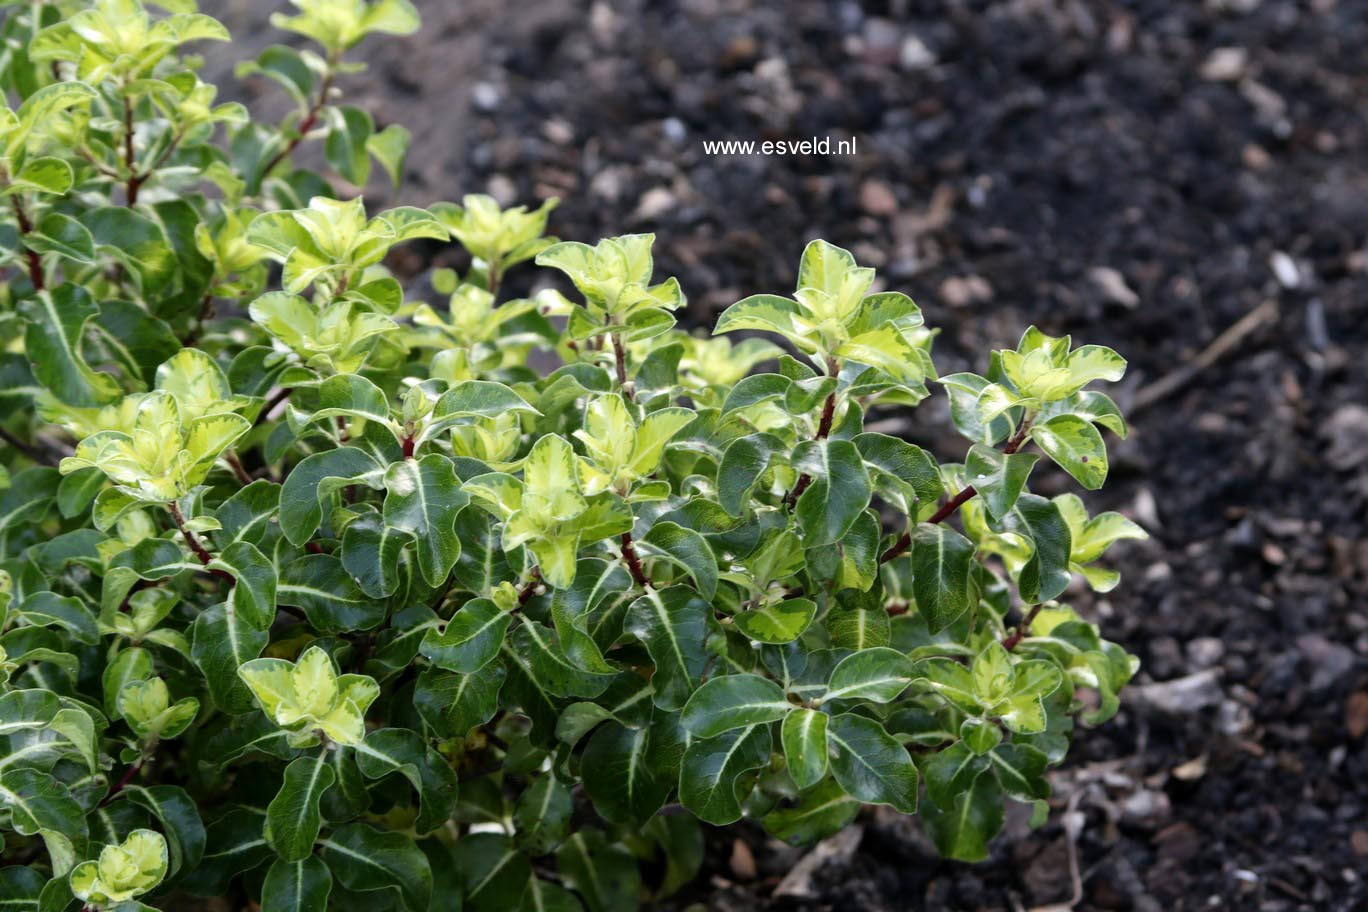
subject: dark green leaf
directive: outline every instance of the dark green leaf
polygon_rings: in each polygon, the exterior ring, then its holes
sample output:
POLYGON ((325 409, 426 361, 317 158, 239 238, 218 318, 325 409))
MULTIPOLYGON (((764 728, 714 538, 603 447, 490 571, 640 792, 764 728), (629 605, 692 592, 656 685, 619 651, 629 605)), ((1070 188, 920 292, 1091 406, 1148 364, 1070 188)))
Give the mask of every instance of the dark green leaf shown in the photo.
POLYGON ((280 857, 286 861, 300 861, 311 854, 321 828, 322 818, 319 805, 323 792, 332 785, 337 777, 328 762, 328 752, 325 748, 313 757, 302 757, 294 761, 286 768, 284 782, 280 790, 268 807, 264 836, 280 857))
POLYGON ((948 626, 974 605, 976 598, 970 575, 975 548, 967 538, 942 524, 922 523, 913 535, 912 559, 914 576, 913 590, 919 614, 924 618, 930 632, 935 633, 948 626))
POLYGON ((915 813, 917 806, 918 776, 915 765, 906 749, 875 720, 851 714, 833 716, 829 724, 828 738, 835 750, 831 760, 832 771, 836 779, 848 793, 866 803, 888 804, 904 813, 915 813))

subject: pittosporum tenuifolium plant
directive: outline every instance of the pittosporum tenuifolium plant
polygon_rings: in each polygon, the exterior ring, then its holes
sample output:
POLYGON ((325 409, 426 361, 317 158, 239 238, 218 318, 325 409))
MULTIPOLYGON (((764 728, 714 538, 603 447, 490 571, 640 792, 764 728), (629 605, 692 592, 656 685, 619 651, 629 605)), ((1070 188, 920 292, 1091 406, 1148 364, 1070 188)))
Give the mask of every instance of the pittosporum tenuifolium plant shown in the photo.
POLYGON ((0 118, 0 255, 8 276, 0 302, 0 622, 0 804, 6 908, 130 912, 219 895, 233 908, 375 910, 627 910, 681 888, 701 864, 702 827, 752 818, 781 840, 809 843, 841 829, 870 803, 917 815, 945 855, 981 859, 1010 799, 1046 808, 1046 769, 1064 759, 1077 715, 1090 724, 1109 718, 1136 662, 1060 600, 1075 582, 1105 592, 1118 577, 1098 561, 1114 541, 1144 534, 1117 513, 1090 516, 1079 497, 1034 495, 1027 484, 1042 454, 1089 490, 1102 485, 1109 464, 1100 429, 1124 436, 1122 415, 1094 383, 1119 380, 1126 365, 1115 352, 1028 330, 1016 348, 990 353, 984 374, 936 375, 920 310, 838 247, 816 240, 801 255, 794 294, 750 296, 723 312, 711 337, 673 328, 685 294, 655 272, 650 234, 562 244, 544 236, 550 207, 502 209, 490 198, 372 212, 353 193, 377 162, 397 181, 408 135, 340 102, 358 40, 418 28, 408 0, 298 0, 274 21, 310 41, 305 51, 273 46, 239 71, 276 80, 299 106, 279 127, 255 122, 198 77, 189 49, 229 35, 188 0, 6 3, 0 77, 12 103, 0 118), (940 388, 969 447, 962 463, 941 464, 920 446, 866 428, 866 417, 914 406, 940 388), (383 264, 389 250, 413 238, 459 241, 473 257, 468 273, 438 272, 430 284, 444 300, 412 300, 383 264), (509 301, 501 279, 536 262, 568 291, 509 301), (294 152, 321 142, 326 175, 295 167, 294 152))

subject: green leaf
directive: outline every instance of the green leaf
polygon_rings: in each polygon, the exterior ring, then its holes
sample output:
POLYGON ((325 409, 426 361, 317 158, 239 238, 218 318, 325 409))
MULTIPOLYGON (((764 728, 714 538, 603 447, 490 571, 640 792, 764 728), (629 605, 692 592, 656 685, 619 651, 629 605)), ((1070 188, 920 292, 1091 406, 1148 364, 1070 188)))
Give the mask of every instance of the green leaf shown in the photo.
POLYGON ((535 876, 529 879, 526 892, 521 901, 520 908, 533 912, 583 912, 583 906, 575 895, 565 888, 535 876))
POLYGON ((97 261, 94 240, 88 229, 74 218, 57 212, 49 212, 42 217, 35 231, 26 234, 22 240, 30 250, 40 254, 57 254, 79 264, 89 265, 97 261))
POLYGON ((413 539, 409 534, 386 524, 378 514, 366 513, 348 525, 342 536, 341 560, 343 567, 365 594, 374 599, 382 599, 393 595, 407 579, 404 549, 413 539))
POLYGON ((801 598, 790 598, 782 601, 742 612, 732 617, 737 629, 750 639, 764 644, 781 644, 793 641, 810 626, 816 614, 817 606, 812 600, 801 598))
POLYGON ((580 772, 585 788, 597 812, 606 820, 642 825, 663 806, 676 783, 661 776, 653 769, 649 730, 645 728, 628 728, 616 722, 610 722, 596 730, 586 746, 581 759, 580 772))
POLYGON ((374 124, 369 112, 351 105, 327 109, 329 130, 325 144, 325 158, 345 180, 358 187, 365 185, 369 178, 370 160, 367 144, 374 132, 374 124))
POLYGON ((768 726, 758 725, 749 728, 735 729, 711 739, 692 741, 685 750, 680 771, 679 795, 683 805, 704 821, 719 826, 733 823, 742 817, 741 803, 749 789, 745 784, 744 774, 768 764, 773 741, 768 726))
POLYGON ((770 835, 794 845, 811 845, 842 830, 855 819, 861 807, 861 801, 849 795, 834 779, 827 779, 801 796, 797 804, 792 807, 775 810, 765 816, 761 822, 770 835))
POLYGON ((1053 461, 1067 472, 1087 490, 1096 490, 1102 486, 1108 473, 1108 460, 1105 445, 1095 426, 1088 421, 1073 415, 1059 415, 1031 427, 1030 436, 1053 461))
POLYGON ((866 803, 887 804, 904 813, 914 813, 917 807, 918 777, 916 767, 906 749, 875 720, 847 713, 835 716, 829 722, 828 738, 835 751, 830 761, 834 777, 848 793, 866 803))
POLYGON ((995 776, 978 775, 969 788, 956 794, 950 807, 943 810, 933 802, 923 807, 921 818, 924 828, 944 857, 970 862, 984 860, 988 855, 988 843, 1002 826, 1004 816, 1002 791, 995 776))
POLYGON ((230 595, 237 616, 256 629, 268 630, 276 618, 276 600, 277 578, 275 565, 254 546, 244 541, 237 541, 227 546, 210 566, 230 573, 236 581, 230 595))
POLYGON ((976 598, 971 578, 975 546, 967 538, 942 524, 923 523, 914 531, 912 548, 913 592, 919 615, 924 618, 930 631, 936 633, 950 625, 974 605, 976 598))
POLYGON ((89 212, 84 218, 84 223, 93 236, 99 252, 116 260, 125 267, 135 287, 145 295, 151 296, 161 292, 175 277, 180 264, 161 224, 125 206, 109 206, 89 212))
POLYGON ((231 602, 213 606, 200 613, 191 626, 191 657, 202 673, 215 705, 226 712, 239 713, 249 710, 252 705, 251 694, 239 677, 238 670, 243 664, 259 657, 269 640, 268 629, 249 624, 231 602))
POLYGON ((1051 792, 1050 786, 1044 775, 1049 762, 1046 754, 1031 746, 1014 742, 1000 745, 988 755, 1003 790, 1012 797, 1022 800, 1042 800, 1048 798, 1051 792))
POLYGON ((590 912, 615 912, 634 908, 639 905, 642 886, 637 862, 625 849, 609 841, 602 833, 590 828, 574 833, 556 853, 557 865, 567 885, 578 892, 585 902, 590 912))
POLYGON ((432 628, 425 633, 420 649, 421 653, 436 665, 451 671, 470 674, 481 670, 498 655, 513 615, 503 611, 489 599, 478 598, 464 604, 446 624, 441 633, 432 628))
POLYGON ((63 597, 49 591, 40 591, 25 599, 17 615, 28 623, 38 626, 51 626, 64 630, 77 642, 92 645, 99 642, 99 632, 94 614, 76 597, 63 597))
POLYGON ((401 186, 404 166, 411 139, 410 131, 397 124, 392 124, 366 139, 366 150, 382 167, 390 179, 392 185, 396 190, 401 186))
POLYGON ((977 777, 990 766, 989 759, 975 752, 963 740, 925 758, 920 767, 925 780, 928 796, 938 808, 951 809, 957 796, 970 788, 977 777))
POLYGON ((466 675, 454 674, 431 668, 424 670, 420 675, 414 694, 414 706, 428 727, 442 737, 464 738, 473 727, 485 723, 494 716, 498 709, 499 694, 505 681, 506 670, 502 664, 483 667, 479 673, 466 675))
POLYGON ((891 625, 889 616, 882 606, 851 605, 847 606, 839 604, 829 610, 826 619, 826 626, 833 647, 860 651, 889 645, 891 634, 891 625))
POLYGON ((416 833, 428 833, 444 825, 450 817, 456 805, 458 784, 456 776, 445 758, 427 745, 420 734, 409 729, 385 728, 369 732, 362 743, 354 747, 357 765, 361 773, 368 778, 375 779, 392 774, 401 775, 413 788, 420 798, 420 809, 413 825, 416 833))
POLYGON ((812 477, 812 482, 797 500, 795 512, 805 547, 811 548, 840 541, 863 511, 868 507, 873 488, 859 451, 851 441, 827 439, 802 443, 794 451, 794 468, 812 477))
POLYGON ((319 632, 337 634, 372 629, 384 621, 387 613, 387 604, 369 598, 356 586, 338 558, 328 554, 308 554, 285 565, 281 570, 277 590, 278 604, 302 608, 311 623, 319 632))
POLYGON ((1071 535, 1068 524, 1056 503, 1033 494, 1022 494, 1003 522, 1004 528, 1025 538, 1033 548, 1031 554, 1018 573, 1018 585, 1022 599, 1031 604, 1048 601, 1061 595, 1067 587, 1070 577, 1068 568, 1072 549, 1071 535))
POLYGON ((320 831, 322 820, 319 805, 323 792, 332 785, 336 777, 333 769, 328 763, 328 750, 320 750, 316 757, 302 757, 287 765, 283 786, 267 807, 264 837, 283 860, 298 862, 310 856, 320 831))
POLYGON ((1025 487, 1031 471, 1038 458, 1033 454, 1005 454, 994 448, 976 443, 970 450, 965 463, 966 481, 974 486, 989 516, 1000 521, 1012 508, 1025 487))
POLYGON ((563 651, 568 659, 584 670, 596 673, 612 673, 617 670, 603 658, 602 650, 617 640, 633 586, 630 576, 620 563, 594 558, 582 558, 577 563, 575 578, 571 586, 552 590, 550 613, 563 651))
POLYGON ((10 811, 10 827, 23 836, 34 836, 45 830, 51 830, 76 838, 84 838, 87 833, 86 814, 65 785, 43 770, 19 767, 0 771, 0 807, 10 811))
POLYGON ((526 884, 532 873, 530 863, 508 836, 492 833, 476 833, 464 837, 457 841, 453 854, 455 865, 459 873, 463 896, 468 908, 479 910, 511 909, 524 891, 526 884))
POLYGON ((682 710, 681 721, 685 729, 698 738, 713 738, 732 729, 756 726, 781 719, 794 707, 788 702, 782 689, 772 681, 754 674, 717 676, 703 684, 693 693, 682 710))
POLYGON ((717 475, 718 502, 732 516, 742 516, 746 511, 749 501, 756 486, 776 455, 788 453, 789 447, 780 437, 766 433, 762 433, 738 438, 730 443, 725 450, 717 475))
POLYGON ((296 465, 285 480, 280 493, 280 525, 288 540, 298 546, 304 545, 317 530, 323 518, 322 499, 348 485, 363 484, 379 489, 386 470, 374 457, 360 448, 348 446, 312 454, 296 465))
POLYGON ((792 340, 802 337, 794 318, 801 313, 798 304, 792 300, 771 294, 756 294, 730 305, 718 318, 713 331, 715 335, 741 330, 757 330, 774 332, 792 340))
POLYGON ((843 659, 832 672, 827 691, 823 698, 824 702, 835 700, 854 700, 887 703, 896 699, 912 681, 915 674, 915 663, 902 653, 888 647, 878 647, 855 652, 843 659))
POLYGON ((318 857, 310 855, 302 859, 291 861, 279 858, 273 862, 267 872, 261 891, 261 912, 294 912, 305 909, 325 909, 332 885, 332 875, 327 865, 318 857))
POLYGON ((519 848, 534 856, 546 855, 553 851, 568 835, 573 804, 570 789, 550 773, 540 776, 520 797, 514 812, 514 820, 519 848))
POLYGON ((40 157, 27 160, 19 171, 10 178, 6 194, 24 190, 36 191, 54 195, 62 195, 69 191, 74 181, 74 174, 70 165, 64 160, 53 157, 40 157))
POLYGON ((647 554, 662 558, 678 566, 690 575, 703 598, 711 600, 716 593, 718 581, 718 570, 716 557, 705 539, 697 532, 669 521, 662 521, 655 524, 638 542, 640 549, 647 554))
POLYGON ((413 535, 418 543, 419 567, 430 586, 437 587, 444 582, 460 553, 461 544, 455 530, 456 517, 468 503, 468 496, 460 490, 460 483, 451 460, 439 454, 431 454, 418 461, 404 460, 390 465, 385 475, 386 497, 384 503, 384 517, 387 524, 413 535))
POLYGON ((666 711, 678 711, 684 706, 707 664, 707 623, 712 611, 710 604, 690 588, 675 586, 662 590, 649 590, 630 605, 624 623, 624 631, 641 640, 655 665, 653 680, 655 704, 666 711))
POLYGON ((829 717, 826 713, 806 708, 796 708, 784 718, 781 730, 781 739, 789 772, 800 789, 811 788, 827 775, 829 752, 827 730, 829 717))
POLYGON ((64 404, 79 407, 93 407, 103 405, 120 395, 121 391, 113 376, 93 370, 84 359, 81 348, 82 337, 86 323, 99 312, 88 291, 79 285, 68 283, 49 291, 41 291, 32 298, 19 304, 19 310, 26 319, 24 348, 35 378, 64 404))
POLYGON ((364 892, 382 890, 396 892, 405 909, 411 912, 426 912, 432 890, 432 874, 427 858, 411 838, 401 833, 383 832, 361 823, 352 823, 337 828, 321 841, 322 857, 340 883, 348 890, 364 892))

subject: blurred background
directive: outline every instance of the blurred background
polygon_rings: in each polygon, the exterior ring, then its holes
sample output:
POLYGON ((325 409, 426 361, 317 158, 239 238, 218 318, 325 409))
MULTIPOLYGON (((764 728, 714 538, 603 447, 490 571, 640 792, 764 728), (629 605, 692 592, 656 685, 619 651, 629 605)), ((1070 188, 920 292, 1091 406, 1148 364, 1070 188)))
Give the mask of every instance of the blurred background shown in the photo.
MULTIPOLYGON (((1112 480, 1091 506, 1120 509, 1150 530, 1152 540, 1118 549, 1125 580, 1112 594, 1073 601, 1144 662, 1118 718, 1084 732, 1055 784, 1054 814, 1039 831, 1013 819, 983 865, 939 862, 914 823, 879 813, 814 857, 767 841, 759 830, 716 835, 706 877, 688 899, 710 909, 889 909, 1347 910, 1368 908, 1368 171, 1368 3, 1363 0, 1057 0, 849 2, 415 0, 425 19, 420 35, 366 43, 369 71, 342 81, 348 100, 413 131, 408 180, 396 198, 418 205, 485 191, 510 204, 560 196, 551 232, 577 241, 633 231, 655 231, 658 273, 682 280, 694 326, 747 293, 791 290, 802 245, 818 235, 849 248, 891 288, 911 293, 941 333, 934 350, 941 373, 986 366, 968 359, 1014 342, 1027 324, 1118 348, 1132 364, 1117 396, 1135 431, 1115 448, 1112 480), (856 155, 707 155, 704 140, 803 140, 856 140, 856 155), (805 857, 812 875, 774 887, 805 857)), ((235 47, 212 50, 207 67, 220 78, 245 50, 283 40, 266 22, 282 0, 200 0, 234 32, 235 47)), ((952 461, 962 453, 937 396, 902 421, 901 433, 952 461)), ((238 83, 238 95, 263 117, 284 113, 280 97, 265 83, 238 83)), ((455 254, 429 249, 394 264, 414 278, 455 254)), ((513 287, 549 280, 522 266, 513 287)))

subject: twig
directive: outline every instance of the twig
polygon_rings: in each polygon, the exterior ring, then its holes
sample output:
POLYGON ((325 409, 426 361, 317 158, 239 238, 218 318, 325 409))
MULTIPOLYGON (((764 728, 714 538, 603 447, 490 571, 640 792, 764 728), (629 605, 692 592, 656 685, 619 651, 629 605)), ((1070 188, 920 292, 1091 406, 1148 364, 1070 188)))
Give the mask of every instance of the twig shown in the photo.
MULTIPOLYGON (((203 545, 195 534, 188 528, 183 514, 178 504, 174 501, 169 501, 167 505, 174 522, 188 545, 199 561, 207 567, 213 561, 213 557, 203 545)), ((236 583, 235 577, 225 571, 216 568, 207 570, 210 574, 228 581, 230 585, 236 583)))
POLYGON ((126 202, 129 207, 135 206, 138 200, 138 194, 145 176, 136 173, 134 166, 134 130, 133 105, 126 93, 123 99, 124 113, 124 141, 125 163, 128 174, 126 189, 126 202))
POLYGON ((255 480, 246 470, 238 456, 230 450, 225 452, 224 457, 225 461, 233 472, 238 481, 244 486, 252 484, 255 480))
MULTIPOLYGON (((26 262, 28 274, 35 290, 41 290, 45 288, 45 275, 40 254, 26 247, 26 262)), ((33 225, 16 194, 11 195, 10 199, 21 238, 33 232, 33 225)))
POLYGON ((274 410, 289 397, 292 392, 292 388, 281 388, 267 400, 258 413, 254 424, 259 425, 269 419, 269 415, 274 410))
POLYGON ((118 794, 132 782, 142 768, 144 761, 140 758, 128 767, 110 791, 99 803, 99 807, 104 807, 111 803, 118 794))
POLYGON ((1023 620, 1021 624, 1016 627, 1012 634, 1002 640, 1003 647, 1009 652, 1014 650, 1029 632, 1030 626, 1044 606, 1042 602, 1033 606, 1023 620))
MULTIPOLYGON (((836 401, 836 391, 834 388, 826 398, 814 439, 819 440, 825 439, 829 436, 834 420, 836 401)), ((812 484, 812 477, 804 472, 785 498, 785 505, 791 509, 805 490, 812 484)), ((828 373, 832 376, 836 376, 839 372, 839 366, 834 359, 828 359, 828 373)))
POLYGON ((270 174, 272 170, 296 150, 316 124, 330 92, 336 73, 336 59, 330 59, 327 71, 317 99, 309 107, 304 118, 299 125, 295 135, 286 146, 271 159, 261 172, 262 178, 270 174))
POLYGON ((535 595, 536 591, 542 580, 541 572, 539 567, 534 567, 531 572, 529 579, 518 592, 518 606, 522 607, 535 595))
POLYGON ((636 584, 646 589, 650 589, 650 582, 646 576, 634 547, 633 540, 630 532, 624 532, 621 536, 621 551, 630 573, 636 584))
POLYGON ((614 351, 616 370, 618 381, 624 395, 628 401, 635 401, 635 394, 628 382, 626 362, 626 352, 619 333, 611 333, 610 336, 614 351))
POLYGON ((1270 298, 1231 325, 1196 356, 1181 366, 1137 391, 1127 411, 1132 415, 1157 403, 1188 386, 1195 376, 1211 366, 1241 344, 1252 333, 1277 319, 1279 312, 1278 303, 1270 298))
POLYGON ((24 441, 6 429, 0 427, 0 439, 36 463, 46 463, 45 454, 36 447, 24 441))
MULTIPOLYGON (((953 498, 940 507, 926 522, 930 524, 938 524, 944 521, 978 493, 974 485, 968 485, 953 498)), ((912 533, 909 529, 881 556, 880 563, 886 563, 901 555, 911 545, 912 533)), ((1003 451, 1005 455, 1013 455, 1024 445, 1031 426, 1031 421, 1026 419, 1018 431, 1008 442, 1003 451)))

